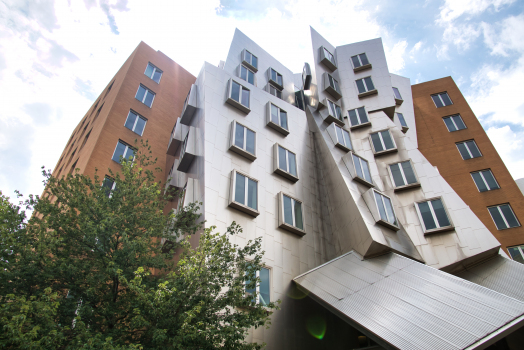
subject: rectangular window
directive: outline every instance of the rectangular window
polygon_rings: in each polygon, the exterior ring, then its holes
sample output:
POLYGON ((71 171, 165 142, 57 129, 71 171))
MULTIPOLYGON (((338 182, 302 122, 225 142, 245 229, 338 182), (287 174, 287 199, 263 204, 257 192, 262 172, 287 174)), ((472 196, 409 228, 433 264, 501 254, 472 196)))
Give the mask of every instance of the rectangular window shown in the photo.
POLYGON ((358 126, 360 125, 369 123, 369 120, 366 112, 364 107, 359 107, 361 108, 353 109, 348 111, 349 117, 351 124, 352 127, 358 126))
POLYGON ((413 187, 409 185, 419 185, 419 183, 414 170, 412 162, 410 160, 402 162, 389 165, 392 179, 393 177, 393 182, 396 188, 407 187, 405 186, 413 187))
POLYGON ((448 106, 453 104, 447 92, 444 92, 440 93, 432 95, 431 96, 437 108, 443 107, 444 106, 448 106))
POLYGON ((243 62, 249 65, 253 70, 254 68, 255 72, 258 70, 258 60, 257 56, 253 55, 250 51, 244 50, 243 51, 243 62))
POLYGON ((270 94, 279 98, 282 99, 282 92, 273 86, 274 85, 268 84, 269 92, 270 94))
POLYGON ((524 264, 524 246, 520 245, 522 246, 507 247, 508 251, 509 252, 511 257, 513 260, 524 264))
POLYGON ((508 204, 501 205, 490 207, 488 209, 498 230, 501 230, 521 226, 514 213, 510 205, 508 204))
POLYGON ((335 58, 333 54, 324 47, 320 47, 320 62, 333 71, 337 69, 337 66, 335 58))
POLYGON ((462 142, 456 144, 459 151, 463 159, 466 160, 482 156, 474 140, 471 140, 462 142))
POLYGON ((279 216, 279 227, 301 235, 305 234, 302 202, 290 196, 280 192, 280 208, 281 212, 279 216))
POLYGON ((367 57, 365 53, 361 53, 363 54, 356 55, 351 57, 352 62, 355 69, 360 67, 369 65, 370 64, 367 57))
POLYGON ((416 203, 416 206, 423 225, 424 232, 433 231, 439 231, 442 229, 448 229, 453 227, 449 219, 448 215, 441 198, 437 198, 432 200, 416 203))
POLYGON ((374 190, 375 199, 380 217, 384 221, 390 224, 398 227, 397 220, 393 208, 392 203, 390 198, 374 190))
POLYGON ((254 131, 235 121, 233 123, 233 142, 232 144, 241 150, 248 153, 253 157, 248 158, 252 160, 256 159, 255 153, 256 145, 256 134, 254 131))
POLYGON ((402 113, 396 113, 397 117, 398 118, 401 125, 403 127, 407 128, 408 126, 402 113))
POLYGON ((256 271, 255 276, 261 281, 256 285, 255 289, 248 289, 247 285, 251 282, 246 280, 246 293, 251 294, 256 294, 260 297, 256 302, 266 306, 270 303, 270 270, 266 268, 261 268, 260 270, 256 271))
POLYGON ((113 160, 118 163, 121 163, 121 159, 124 160, 128 160, 132 161, 134 159, 134 155, 135 151, 132 147, 125 143, 119 140, 117 144, 116 148, 112 157, 112 161, 113 160))
POLYGON ((283 80, 282 75, 272 68, 269 68, 269 82, 274 84, 281 89, 283 88, 283 80))
POLYGON ((372 184, 373 182, 370 174, 370 170, 368 161, 358 156, 353 153, 352 155, 356 173, 358 177, 372 184))
POLYGON ((367 77, 360 79, 356 80, 357 87, 360 95, 368 92, 374 91, 375 89, 373 82, 371 77, 367 77))
POLYGON ((346 130, 337 125, 334 125, 335 129, 335 134, 337 139, 337 143, 343 146, 349 150, 353 150, 349 132, 346 130))
POLYGON ((157 83, 159 83, 163 72, 155 66, 150 63, 148 63, 148 65, 146 69, 145 74, 147 76, 157 83))
POLYGON ((389 131, 390 130, 383 130, 370 135, 372 142, 374 153, 376 154, 393 150, 396 150, 396 146, 394 141, 389 131))
POLYGON ((340 88, 337 80, 333 78, 331 74, 328 74, 328 76, 329 86, 333 88, 336 91, 340 93, 340 88))
POLYGON ((112 196, 112 194, 116 187, 116 182, 112 179, 106 176, 103 181, 102 186, 103 189, 105 193, 106 197, 111 198, 112 196))
POLYGON ((147 120, 133 111, 131 110, 130 110, 127 118, 125 123, 125 127, 139 135, 142 136, 147 120))
POLYGON ((270 122, 278 126, 286 131, 288 131, 288 121, 287 112, 283 110, 275 105, 271 103, 270 104, 270 122))
POLYGON ((329 115, 336 119, 338 122, 342 122, 343 125, 344 123, 340 106, 339 106, 330 100, 328 98, 328 103, 329 115))
POLYGON ((258 208, 258 181, 239 171, 233 170, 232 175, 232 185, 231 189, 232 191, 229 205, 232 207, 240 210, 255 217, 259 215, 258 208))
POLYGON ((249 113, 250 111, 250 90, 245 87, 234 80, 230 78, 228 98, 226 101, 244 112, 249 113))
POLYGON ((299 180, 298 176, 297 161, 296 153, 292 152, 278 144, 275 144, 275 154, 274 152, 275 160, 275 172, 295 182, 299 180))
POLYGON ((155 95, 156 94, 144 86, 140 84, 140 85, 137 92, 135 96, 136 99, 143 103, 147 106, 151 108, 155 95))
POLYGON ((248 68, 243 65, 241 65, 240 68, 240 78, 254 85, 255 85, 255 73, 248 68))
POLYGON ((392 88, 394 93, 395 99, 400 100, 402 100, 402 98, 398 89, 399 88, 394 87, 392 88))
POLYGON ((449 132, 457 131, 459 130, 466 129, 466 127, 460 115, 456 114, 458 115, 455 115, 443 118, 444 121, 447 127, 449 132))
POLYGON ((492 190, 499 189, 500 187, 496 181, 490 169, 485 170, 476 172, 472 172, 471 175, 479 191, 479 192, 483 192, 492 190))

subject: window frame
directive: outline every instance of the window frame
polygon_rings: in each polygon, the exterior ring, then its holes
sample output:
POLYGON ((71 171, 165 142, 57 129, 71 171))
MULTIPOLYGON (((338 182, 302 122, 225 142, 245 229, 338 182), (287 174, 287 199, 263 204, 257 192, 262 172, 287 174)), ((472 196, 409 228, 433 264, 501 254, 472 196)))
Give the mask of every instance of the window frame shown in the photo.
POLYGON ((376 223, 396 231, 400 230, 400 227, 398 215, 396 213, 391 197, 378 190, 375 187, 370 189, 372 195, 372 199, 375 204, 375 209, 379 219, 375 218, 376 223), (394 224, 388 221, 383 219, 380 215, 380 211, 375 194, 375 193, 380 194, 382 201, 383 206, 384 204, 385 212, 386 216, 389 216, 387 212, 386 203, 383 198, 384 197, 388 198, 391 204, 391 209, 395 218, 397 225, 394 224))
POLYGON ((283 100, 282 95, 282 91, 281 91, 274 86, 268 82, 267 87, 266 86, 267 91, 270 95, 274 96, 282 100, 283 100), (275 92, 275 94, 271 93, 271 89, 273 89, 275 92))
POLYGON ((348 110, 348 118, 347 116, 350 126, 350 130, 361 128, 372 125, 367 112, 364 105, 360 107, 354 108, 350 110, 348 110), (357 111, 355 112, 357 119, 360 123, 355 125, 352 124, 350 115, 350 111, 352 111, 353 110, 357 111), (359 112, 358 111, 360 109, 364 109, 364 112, 368 121, 363 123, 361 121, 361 117, 359 112))
POLYGON ((373 83, 372 77, 370 74, 369 76, 363 77, 355 80, 355 86, 358 96, 358 98, 369 96, 369 95, 378 94, 378 91, 376 87, 374 81, 373 83), (361 79, 363 83, 365 88, 366 88, 366 91, 361 93, 359 91, 357 81, 360 81, 361 79), (365 81, 366 78, 370 78, 374 88, 373 90, 369 90, 365 81))
POLYGON ((402 132, 406 133, 409 128, 409 126, 408 126, 404 116, 403 113, 399 112, 395 112, 396 116, 397 114, 397 119, 398 119, 401 126, 401 128, 402 132))
MULTIPOLYGON (((235 169, 234 168, 231 172, 229 202, 228 206, 239 210, 256 218, 260 213, 259 208, 260 207, 259 202, 260 195, 259 186, 259 181, 248 174, 242 171, 235 169), (240 203, 235 200, 236 178, 237 173, 255 182, 256 182, 257 195, 256 202, 257 209, 254 209, 245 204, 240 203)), ((245 191, 244 198, 247 204, 248 198, 248 181, 246 181, 245 191)))
POLYGON ((508 254, 512 260, 518 263, 524 263, 524 245, 517 245, 515 246, 507 247, 508 253, 510 254, 508 254), (512 254, 511 253, 510 248, 514 248, 518 249, 519 253, 520 253, 522 262, 518 260, 515 260, 512 254))
POLYGON ((281 228, 296 234, 303 237, 306 233, 305 206, 303 201, 296 198, 296 197, 282 191, 278 193, 279 211, 279 228, 281 228), (296 223, 295 208, 293 204, 293 201, 301 203, 302 222, 303 230, 293 225, 291 225, 285 222, 284 211, 284 196, 286 196, 292 200, 292 215, 294 224, 296 223))
MULTIPOLYGON (((361 183, 371 188, 375 186, 371 172, 371 168, 368 160, 354 152, 355 151, 351 151, 346 155, 342 159, 346 166, 353 180, 361 183), (355 161, 353 157, 359 158, 361 163, 363 161, 367 163, 367 165, 370 177, 370 182, 365 178, 359 176, 356 167, 355 161)), ((360 164, 360 169, 363 175, 365 173, 363 168, 360 164)))
POLYGON ((399 106, 402 104, 404 100, 403 99, 398 88, 396 87, 392 87, 393 91, 393 93, 396 105, 399 106), (396 91, 400 97, 401 98, 397 98, 396 94, 395 93, 395 88, 396 90, 396 91))
POLYGON ((275 69, 271 67, 269 67, 267 71, 267 74, 268 82, 279 90, 282 91, 284 88, 284 84, 283 75, 280 73, 275 69), (277 77, 277 81, 279 76, 280 76, 282 83, 283 84, 280 84, 272 78, 272 72, 274 71, 277 77))
POLYGON ((402 191, 404 190, 421 187, 420 179, 417 173, 412 160, 408 159, 406 160, 397 161, 390 163, 388 163, 387 166, 388 171, 392 186, 393 186, 394 192, 402 191), (408 184, 404 171, 400 164, 404 163, 409 162, 412 170, 416 179, 416 183, 408 184), (399 163, 399 168, 403 181, 407 184, 400 186, 396 186, 395 181, 392 170, 391 171, 391 166, 399 163))
POLYGON ((438 93, 434 94, 431 94, 431 99, 436 107, 436 108, 440 108, 449 106, 454 104, 446 90, 443 92, 438 93), (451 103, 450 105, 446 105, 444 102, 444 101, 441 96, 442 94, 446 94, 451 103), (442 104, 442 106, 438 107, 433 98, 433 96, 438 96, 438 97, 442 104))
POLYGON ((356 72, 372 68, 372 65, 367 56, 365 52, 359 54, 353 55, 350 57, 350 61, 352 65, 354 73, 355 72, 356 72), (356 67, 355 67, 353 59, 353 57, 357 57, 360 64, 360 66, 356 67), (368 64, 363 64, 362 62, 361 55, 364 55, 366 58, 368 62, 368 64))
POLYGON ((143 104, 147 106, 148 108, 152 108, 152 106, 156 97, 156 93, 150 89, 148 88, 143 84, 139 84, 139 88, 138 88, 136 93, 135 94, 135 99, 139 101, 143 104), (141 86, 142 87, 146 90, 146 92, 142 100, 139 100, 137 97, 138 92, 141 86), (148 92, 149 94, 150 92, 153 96, 153 99, 151 100, 151 104, 149 107, 144 101, 146 100, 148 92))
POLYGON ((479 148, 474 139, 470 139, 468 140, 462 141, 455 143, 458 151, 461 156, 463 160, 468 160, 472 159, 479 158, 483 157, 483 155, 479 148), (467 145, 467 141, 468 143, 469 141, 473 141, 474 144, 480 154, 481 155, 477 157, 473 157, 471 151, 467 145), (471 157, 471 158, 464 159, 464 157, 458 146, 460 144, 464 144, 466 149, 467 149, 468 153, 471 157))
POLYGON ((279 143, 275 143, 273 147, 273 172, 282 176, 290 180, 295 183, 299 180, 299 171, 298 158, 297 153, 290 150, 279 143), (288 153, 291 153, 295 155, 295 165, 296 175, 294 175, 288 171, 280 168, 279 166, 280 162, 279 147, 283 148, 286 152, 286 167, 289 169, 290 166, 288 153))
POLYGON ((442 118, 443 121, 449 133, 450 132, 455 132, 463 130, 468 129, 468 128, 464 121, 459 113, 451 115, 442 118), (465 127, 466 128, 460 129, 458 128, 453 118, 458 116, 460 118, 465 127), (449 128, 445 121, 447 119, 451 119, 451 121, 455 127, 457 129, 453 131, 449 130, 449 128))
POLYGON ((247 66, 251 68, 251 70, 255 72, 255 73, 258 72, 258 57, 255 55, 250 51, 246 49, 243 49, 241 55, 242 60, 242 64, 246 64, 247 66), (256 66, 252 65, 253 61, 252 59, 249 61, 246 60, 246 52, 250 54, 251 56, 256 58, 257 63, 256 66))
POLYGON ((424 235, 455 230, 455 226, 445 203, 443 196, 434 197, 422 200, 416 201, 414 204, 421 226, 424 235), (449 226, 439 227, 433 229, 427 230, 422 216, 418 204, 427 202, 434 221, 438 226, 439 224, 431 202, 431 201, 439 199, 441 201, 444 210, 448 220, 451 224, 449 226))
MULTIPOLYGON (((104 187, 104 183, 107 179, 108 180, 112 182, 111 189, 110 187, 107 193, 106 191, 106 196, 107 198, 111 198, 113 194, 113 192, 116 188, 116 181, 112 178, 111 177, 106 175, 102 183, 102 190, 104 187)), ((108 188, 107 186, 106 188, 108 188)))
POLYGON ((398 150, 395 139, 392 133, 391 132, 391 128, 385 128, 387 129, 383 129, 375 131, 371 133, 370 133, 368 138, 371 145, 374 156, 377 156, 390 153, 398 152, 398 150), (371 135, 375 134, 379 134, 380 140, 385 149, 385 144, 381 134, 384 131, 388 131, 394 145, 394 148, 386 149, 377 152, 375 149, 373 141, 371 135))
POLYGON ((257 158, 256 154, 257 146, 256 133, 253 129, 246 126, 246 125, 239 122, 234 119, 231 124, 229 143, 229 150, 230 150, 252 161, 253 161, 257 158), (236 140, 236 132, 237 124, 248 130, 252 131, 254 134, 254 153, 250 153, 247 149, 247 133, 248 132, 244 131, 244 141, 243 139, 244 148, 237 146, 235 142, 236 140))
POLYGON ((146 70, 144 71, 144 75, 145 75, 153 81, 158 84, 159 84, 163 75, 163 71, 156 66, 150 62, 148 62, 148 66, 146 66, 146 70), (151 65, 153 68, 152 76, 148 76, 146 73, 149 65, 151 65), (153 79, 154 75, 156 71, 158 71, 161 73, 158 82, 153 79))
POLYGON ((129 130, 140 136, 143 136, 147 123, 148 119, 147 119, 138 113, 131 109, 130 109, 128 113, 128 115, 124 124, 125 127, 129 130), (132 113, 136 115, 137 117, 133 125, 133 129, 130 129, 126 126, 130 113, 132 113), (143 129, 141 134, 137 133, 135 130, 138 120, 139 117, 145 121, 143 129))
POLYGON ((253 71, 253 70, 243 63, 242 62, 239 66, 238 75, 239 78, 253 85, 253 86, 257 86, 257 79, 256 72, 253 71), (246 77, 247 79, 250 71, 253 75, 253 83, 250 83, 249 80, 244 80, 242 77, 242 68, 244 68, 248 71, 246 77))
POLYGON ((487 192, 499 189, 501 188, 500 185, 496 179, 491 169, 485 169, 481 170, 470 172, 470 174, 479 192, 480 193, 487 192), (493 178, 493 179, 498 187, 493 189, 489 188, 489 187, 484 175, 481 173, 484 172, 488 170, 491 174, 493 178), (484 183, 484 185, 489 189, 485 191, 481 191, 478 185, 473 176, 474 173, 479 173, 484 183))
POLYGON ((501 204, 488 206, 487 208, 490 215, 496 228, 500 231, 509 229, 521 227, 522 225, 516 215, 509 202, 505 203, 501 204), (500 208, 500 207, 505 205, 509 205, 508 206, 518 224, 518 226, 514 226, 510 227, 505 216, 500 208), (491 212, 489 209, 491 208, 497 208, 503 220, 507 227, 502 229, 497 226, 496 222, 493 217, 491 212))
POLYGON ((323 46, 319 46, 319 62, 323 64, 325 66, 332 71, 336 70, 338 68, 337 65, 337 61, 334 54, 331 53, 328 49, 323 46), (329 56, 328 56, 324 53, 328 52, 329 56))
POLYGON ((323 72, 323 76, 324 92, 326 92, 338 101, 341 97, 342 99, 342 94, 338 80, 333 77, 333 75, 327 72, 323 72), (333 85, 330 83, 333 82, 333 85))
POLYGON ((281 108, 277 105, 275 104, 270 101, 267 103, 266 120, 266 125, 271 128, 277 131, 283 135, 286 136, 290 133, 289 126, 290 126, 290 122, 289 113, 285 110, 281 108), (280 124, 276 124, 272 119, 271 117, 271 113, 272 105, 276 107, 278 110, 278 119, 280 124), (280 125, 282 122, 281 116, 281 112, 285 112, 287 120, 287 123, 288 129, 287 129, 280 125))
POLYGON ((138 150, 136 149, 127 143, 120 139, 117 141, 117 145, 116 145, 112 156, 111 159, 118 164, 122 165, 122 163, 113 159, 115 155, 115 153, 118 147, 118 144, 121 143, 126 146, 126 147, 122 156, 124 157, 128 150, 129 149, 133 150, 133 159, 129 160, 130 159, 122 158, 127 160, 125 161, 131 161, 132 163, 135 159, 135 152, 138 150))
MULTIPOLYGON (((269 274, 269 299, 271 299, 267 302, 270 303, 274 296, 273 293, 271 286, 272 286, 272 282, 273 274, 272 267, 270 267, 266 265, 260 267, 268 270, 269 274)), ((256 288, 255 289, 255 293, 259 296, 256 300, 256 304, 261 304, 260 302, 260 284, 257 284, 256 288)), ((260 270, 257 270, 255 273, 256 278, 259 278, 260 270)), ((244 285, 244 289, 246 294, 250 294, 246 289, 245 283, 244 285)), ((265 307, 268 305, 262 305, 265 307)))
POLYGON ((227 97, 226 102, 247 114, 252 110, 250 108, 251 104, 251 89, 248 88, 243 85, 235 79, 234 78, 230 78, 228 82, 228 84, 227 97), (231 97, 232 91, 233 82, 239 85, 240 87, 239 94, 239 98, 241 102, 242 100, 243 89, 249 91, 249 98, 248 100, 249 106, 245 106, 240 102, 231 97))
POLYGON ((334 122, 335 123, 341 126, 345 126, 345 123, 343 113, 341 106, 331 100, 332 99, 327 98, 324 100, 327 108, 327 115, 324 119, 324 121, 330 124, 334 122), (339 107, 340 113, 340 119, 336 117, 336 108, 339 107), (331 104, 337 107, 333 108, 335 109, 333 112, 332 108, 331 104))
POLYGON ((328 128, 328 132, 330 135, 336 147, 340 148, 341 149, 346 152, 353 151, 353 148, 351 135, 350 131, 343 127, 335 123, 332 123, 328 128), (350 146, 346 145, 346 141, 344 138, 344 133, 345 131, 348 135, 349 141, 349 145, 350 146), (342 136, 343 140, 339 140, 339 136, 337 132, 337 128, 341 129, 342 136))

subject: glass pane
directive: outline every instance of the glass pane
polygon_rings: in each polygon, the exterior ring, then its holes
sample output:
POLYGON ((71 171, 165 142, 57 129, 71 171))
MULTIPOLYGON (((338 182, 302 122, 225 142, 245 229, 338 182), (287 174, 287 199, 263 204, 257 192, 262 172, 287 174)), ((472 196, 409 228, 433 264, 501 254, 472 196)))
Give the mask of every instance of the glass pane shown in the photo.
POLYGON ((142 118, 138 117, 138 120, 137 120, 134 132, 141 136, 142 136, 146 122, 146 120, 142 118))
POLYGON ((444 118, 444 121, 447 127, 450 132, 456 131, 457 129, 454 125, 452 121, 451 117, 447 117, 449 118, 444 118))
POLYGON ((244 147, 244 134, 245 128, 239 124, 236 124, 235 135, 235 140, 234 144, 239 147, 243 149, 244 147))
MULTIPOLYGON (((250 280, 246 280, 245 285, 246 283, 246 293, 253 294, 256 292, 256 288, 249 289, 247 286, 252 282, 250 280)), ((251 271, 253 271, 249 266, 246 272, 246 278, 250 273, 254 273, 251 271)), ((251 276, 256 277, 256 275, 254 274, 251 276)))
POLYGON ((341 108, 337 105, 335 105, 335 110, 336 114, 335 117, 340 120, 342 121, 342 117, 341 108))
POLYGON ((478 149, 474 141, 467 141, 466 143, 474 159, 476 157, 481 157, 480 151, 478 149))
POLYGON ((402 169, 403 171, 408 184, 412 184, 417 182, 417 180, 414 171, 413 171, 411 162, 407 161, 402 163, 401 162, 402 169))
POLYGON ((257 57, 252 55, 251 61, 251 65, 256 68, 258 67, 257 64, 258 64, 258 60, 257 57))
POLYGON ((367 161, 363 159, 361 159, 361 163, 364 173, 364 177, 367 181, 372 182, 372 179, 370 173, 369 165, 367 161))
POLYGON ((394 214, 394 213, 391 200, 387 197, 383 196, 384 201, 389 222, 395 225, 397 225, 396 218, 394 214))
POLYGON ((434 102, 437 107, 437 108, 442 107, 444 106, 441 101, 439 97, 439 95, 433 95, 431 96, 434 102))
POLYGON ((370 63, 369 62, 365 53, 364 54, 360 54, 359 56, 362 63, 362 65, 366 65, 370 63))
POLYGON ((146 89, 140 85, 137 92, 136 97, 135 95, 136 99, 137 99, 142 102, 144 98, 145 92, 146 94, 146 89))
POLYGON ((360 79, 356 81, 357 86, 359 93, 363 93, 366 92, 366 88, 365 87, 362 79, 360 79))
POLYGON ((301 203, 297 201, 293 200, 294 204, 295 214, 296 227, 300 229, 303 229, 303 220, 301 207, 301 203))
POLYGON ((454 121, 457 126, 458 130, 461 130, 466 128, 466 127, 460 115, 457 115, 452 117, 454 121))
POLYGON ((137 117, 137 115, 130 111, 127 118, 125 125, 128 129, 133 130, 134 125, 137 117))
POLYGON ((399 88, 393 87, 394 94, 396 99, 400 99, 401 100, 402 98, 398 89, 399 88))
POLYGON ((390 149, 395 148, 390 134, 388 130, 386 130, 381 132, 380 132, 384 143, 386 148, 386 149, 390 149))
POLYGON ((289 174, 290 173, 295 176, 297 175, 296 164, 296 155, 293 153, 288 151, 289 170, 289 174))
POLYGON ((382 201, 382 195, 381 195, 376 192, 374 192, 375 196, 375 198, 379 212, 380 216, 382 220, 388 221, 385 208, 384 209, 384 205, 382 201))
POLYGON ((505 218, 508 223, 509 227, 515 227, 520 226, 513 212, 508 204, 507 204, 500 206, 500 208, 505 218))
POLYGON ((240 75, 241 79, 246 80, 247 80, 247 69, 243 66, 241 66, 241 70, 240 75))
POLYGON ((156 70, 154 74, 153 79, 156 83, 159 83, 162 73, 161 71, 157 70, 156 70))
POLYGON ((252 55, 251 54, 249 51, 245 51, 245 61, 249 63, 251 63, 252 59, 252 55))
POLYGON ((356 68, 357 68, 361 66, 360 62, 358 58, 358 56, 354 56, 352 57, 351 58, 355 69, 356 68))
POLYGON ((360 162, 361 162, 360 158, 356 156, 353 153, 352 158, 353 156, 353 160, 355 167, 355 171, 356 169, 357 176, 364 179, 365 178, 362 170, 360 162))
POLYGON ((367 123, 369 121, 364 107, 362 107, 357 109, 358 113, 361 123, 367 123))
POLYGON ((262 305, 267 305, 270 301, 270 273, 269 269, 263 268, 259 271, 260 284, 259 291, 259 300, 262 305))
POLYGON ((429 230, 434 229, 437 227, 430 210, 428 202, 421 202, 423 203, 418 203, 419 210, 423 220, 426 231, 429 230))
POLYGON ((147 90, 144 104, 147 105, 149 107, 151 107, 153 102, 154 94, 152 92, 148 91, 147 90))
POLYGON ((246 204, 245 201, 245 183, 246 177, 236 172, 235 196, 235 201, 241 204, 246 204))
POLYGON ((112 187, 113 187, 114 181, 108 178, 105 178, 102 185, 104 191, 106 196, 108 197, 110 196, 112 187))
POLYGON ((243 105, 249 108, 250 106, 249 99, 250 95, 250 91, 246 89, 242 89, 242 105, 243 105))
POLYGON ((271 69, 271 79, 276 82, 277 80, 277 74, 275 70, 271 69))
POLYGON ((287 153, 285 149, 280 146, 278 146, 278 164, 279 168, 285 171, 289 171, 287 169, 286 152, 287 153))
POLYGON ((284 215, 284 219, 285 223, 292 225, 293 225, 292 208, 292 202, 291 198, 284 195, 283 195, 284 215))
POLYGON ((480 174, 481 173, 475 172, 477 173, 472 173, 472 176, 480 192, 484 192, 489 190, 486 186, 480 174))
POLYGON ((491 171, 489 170, 485 170, 487 171, 483 171, 482 174, 487 183, 490 190, 496 189, 500 188, 497 183, 491 171))
POLYGON ((444 208, 441 199, 436 199, 438 200, 432 200, 431 203, 436 217, 440 227, 444 227, 449 226, 451 225, 444 208))
POLYGON ((356 110, 354 109, 348 111, 350 121, 352 126, 358 125, 360 124, 357 118, 356 110))
POLYGON ((447 93, 443 93, 439 95, 441 96, 439 97, 441 97, 443 101, 445 106, 451 105, 452 103, 447 93))
POLYGON ((508 250, 513 260, 524 264, 524 259, 518 247, 508 247, 508 250))
POLYGON ((465 143, 458 143, 457 146, 462 157, 465 160, 471 159, 471 155, 470 157, 468 150, 466 148, 465 143))
POLYGON ((287 130, 288 129, 287 112, 281 110, 280 113, 280 126, 287 130))
POLYGON ((368 91, 374 90, 375 88, 372 81, 371 77, 367 77, 365 78, 364 79, 365 83, 367 87, 368 91))
POLYGON ((498 230, 504 229, 508 228, 505 223, 498 209, 498 207, 492 207, 488 209, 495 223, 498 230))
POLYGON ((125 148, 126 150, 126 145, 120 142, 118 142, 114 153, 112 159, 113 160, 119 163, 120 163, 120 156, 124 156, 125 148))
POLYGON ((280 86, 281 85, 283 84, 282 77, 279 73, 277 76, 277 82, 280 86))
POLYGON ((275 88, 276 97, 280 98, 281 100, 282 98, 282 92, 276 89, 275 88))
POLYGON ((254 73, 250 71, 246 72, 248 73, 248 77, 247 81, 252 84, 254 85, 254 73))
POLYGON ((404 118, 402 113, 397 113, 397 116, 401 125, 407 127, 407 124, 404 118))
POLYGON ((237 83, 233 81, 232 80, 231 98, 236 101, 239 102, 240 102, 240 85, 237 83))
POLYGON ((382 144, 379 136, 378 133, 372 133, 371 136, 373 144, 375 151, 375 152, 379 152, 384 150, 384 148, 382 146, 382 144))
POLYGON ((346 147, 349 147, 347 148, 352 149, 352 146, 349 133, 347 130, 342 130, 346 147))
POLYGON ((279 121, 278 114, 279 108, 272 104, 271 105, 271 121, 274 123, 278 125, 280 124, 279 121))
POLYGON ((255 154, 255 132, 252 131, 248 129, 246 129, 246 151, 250 153, 255 154))
POLYGON ((406 184, 403 179, 398 162, 397 164, 394 164, 390 165, 391 172, 394 179, 395 185, 395 187, 398 187, 406 185, 406 184))
POLYGON ((125 153, 124 158, 127 160, 132 160, 134 159, 134 155, 135 151, 131 147, 127 147, 127 149, 125 153))
POLYGON ((257 182, 253 180, 248 178, 248 201, 247 205, 251 208, 257 210, 257 182))
POLYGON ((336 134, 338 143, 344 145, 344 139, 342 133, 342 129, 339 127, 335 126, 336 134))
POLYGON ((145 74, 145 75, 151 78, 154 70, 154 67, 150 64, 149 63, 146 69, 145 74))

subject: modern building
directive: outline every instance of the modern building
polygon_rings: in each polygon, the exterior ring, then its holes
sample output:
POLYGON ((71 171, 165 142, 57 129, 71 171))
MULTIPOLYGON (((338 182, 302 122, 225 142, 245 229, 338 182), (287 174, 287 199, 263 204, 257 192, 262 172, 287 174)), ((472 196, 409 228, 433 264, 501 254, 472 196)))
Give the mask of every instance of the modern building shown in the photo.
MULTIPOLYGON (((193 201, 202 201, 201 219, 223 231, 234 220, 243 227, 243 232, 232 239, 239 246, 256 237, 262 237, 265 268, 259 271, 259 303, 281 299, 281 309, 272 315, 272 327, 252 329, 246 340, 266 343, 268 349, 449 349, 520 348, 524 340, 519 330, 524 324, 524 265, 510 260, 486 223, 447 180, 442 169, 431 162, 420 136, 418 102, 438 94, 442 104, 448 103, 443 93, 449 91, 454 102, 459 99, 448 85, 437 91, 412 88, 410 79, 389 73, 381 38, 335 47, 311 28, 312 50, 301 73, 295 74, 237 29, 226 60, 217 66, 205 62, 196 80, 175 64, 147 47, 142 55, 137 54, 145 44, 141 44, 116 77, 122 101, 112 123, 110 114, 97 131, 102 136, 106 128, 121 128, 92 141, 97 158, 88 157, 75 165, 119 169, 114 155, 126 154, 132 139, 123 137, 129 112, 149 119, 142 138, 155 139, 155 152, 166 151, 166 190, 186 189, 166 210, 174 210, 193 201), (166 104, 153 116, 146 114, 149 100, 155 109, 169 65, 173 71, 170 85, 163 88, 171 105, 166 104), (153 77, 158 68, 163 76, 158 86, 142 73, 153 77), (153 120, 165 124, 145 134, 153 120), (137 67, 127 82, 126 65, 137 67), (96 152, 99 143, 118 146, 96 152), (149 93, 159 94, 152 100, 149 93)), ((491 206, 510 202, 517 221, 520 215, 511 198, 491 206)), ((467 169, 467 173, 496 167, 489 164, 478 169, 467 169)), ((69 171, 75 157, 65 155, 69 171)), ((502 190, 505 178, 495 173, 502 190)), ((498 212, 508 221, 506 208, 498 212)), ((86 128, 80 124, 74 135, 86 128)), ((475 123, 463 120, 470 129, 475 123)))

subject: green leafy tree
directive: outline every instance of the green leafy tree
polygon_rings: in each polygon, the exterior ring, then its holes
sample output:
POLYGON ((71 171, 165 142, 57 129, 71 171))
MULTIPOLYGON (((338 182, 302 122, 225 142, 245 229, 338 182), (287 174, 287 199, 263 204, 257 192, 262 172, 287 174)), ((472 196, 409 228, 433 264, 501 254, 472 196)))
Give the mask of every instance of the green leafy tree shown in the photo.
POLYGON ((262 345, 243 342, 249 328, 269 326, 269 315, 277 306, 273 303, 264 306, 256 302, 257 296, 245 295, 246 282, 251 289, 258 282, 254 272, 262 267, 259 238, 242 248, 230 243, 231 237, 242 230, 234 222, 224 234, 212 232, 214 228, 204 229, 200 217, 199 202, 182 207, 176 214, 164 215, 163 211, 168 199, 155 175, 160 169, 153 170, 150 147, 144 143, 133 161, 122 160, 122 169, 118 174, 109 173, 116 184, 115 190, 108 189, 97 175, 94 179, 78 173, 59 179, 44 171, 46 190, 42 197, 31 197, 24 203, 34 213, 26 224, 25 213, 0 194, 0 269, 0 346, 7 349, 23 348, 32 349, 205 349, 259 349, 262 345), (182 237, 200 234, 199 244, 195 249, 182 237))

